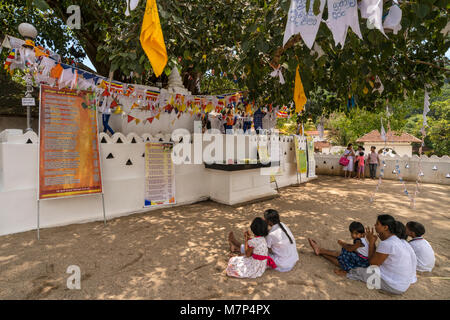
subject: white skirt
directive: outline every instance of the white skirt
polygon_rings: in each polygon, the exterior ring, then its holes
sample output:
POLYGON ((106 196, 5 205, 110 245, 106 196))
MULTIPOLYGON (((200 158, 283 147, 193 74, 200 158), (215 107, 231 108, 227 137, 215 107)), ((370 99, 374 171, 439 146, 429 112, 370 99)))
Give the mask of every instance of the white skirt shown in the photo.
POLYGON ((344 171, 351 171, 351 173, 354 169, 353 156, 352 158, 351 156, 347 158, 349 161, 348 165, 343 168, 344 171))

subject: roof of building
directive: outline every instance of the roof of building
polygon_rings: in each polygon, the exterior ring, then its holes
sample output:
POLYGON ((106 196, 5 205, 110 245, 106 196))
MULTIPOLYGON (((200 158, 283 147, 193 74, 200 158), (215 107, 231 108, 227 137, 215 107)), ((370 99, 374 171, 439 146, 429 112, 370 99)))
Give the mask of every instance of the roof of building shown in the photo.
MULTIPOLYGON (((404 132, 400 133, 395 131, 388 131, 386 134, 386 141, 389 142, 404 142, 408 143, 417 142, 421 142, 421 140, 417 138, 410 134, 404 132)), ((356 142, 384 142, 379 131, 377 130, 373 130, 357 140, 356 142)))
POLYGON ((320 135, 319 131, 315 130, 317 131, 305 131, 305 134, 309 136, 318 136, 320 135))
POLYGON ((321 150, 322 148, 326 148, 331 147, 331 143, 330 143, 326 141, 316 141, 318 142, 314 142, 314 148, 317 149, 321 150))

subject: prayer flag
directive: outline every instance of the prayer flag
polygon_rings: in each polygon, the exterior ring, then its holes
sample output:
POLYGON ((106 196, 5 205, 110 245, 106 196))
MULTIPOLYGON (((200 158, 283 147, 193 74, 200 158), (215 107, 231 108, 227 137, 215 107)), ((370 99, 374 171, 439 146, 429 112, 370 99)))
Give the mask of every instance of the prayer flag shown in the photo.
POLYGON ((141 31, 140 40, 142 47, 150 61, 154 72, 157 77, 161 75, 167 63, 168 59, 159 17, 156 0, 147 0, 146 8, 141 31))
POLYGON ((299 72, 299 66, 297 66, 296 73, 295 83, 294 96, 294 100, 296 108, 295 109, 296 113, 298 113, 302 112, 306 103, 307 99, 304 90, 303 86, 299 72))
POLYGON ((283 47, 293 35, 300 33, 303 40, 309 49, 311 49, 314 43, 321 22, 326 0, 320 0, 319 11, 318 15, 314 15, 314 0, 292 0, 288 14, 288 19, 286 25, 283 42, 283 47), (309 11, 306 13, 307 1, 309 1, 309 11))

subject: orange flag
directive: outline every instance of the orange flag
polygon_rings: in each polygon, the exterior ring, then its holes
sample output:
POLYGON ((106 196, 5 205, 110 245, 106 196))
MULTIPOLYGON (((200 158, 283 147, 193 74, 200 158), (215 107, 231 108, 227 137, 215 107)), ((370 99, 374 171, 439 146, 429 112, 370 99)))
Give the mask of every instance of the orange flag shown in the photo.
POLYGON ((307 99, 304 90, 302 82, 300 77, 299 70, 299 66, 297 66, 296 72, 295 83, 294 96, 294 100, 296 108, 295 107, 295 112, 298 113, 302 112, 306 103, 307 99))
POLYGON ((150 61, 154 72, 157 77, 161 75, 167 63, 168 58, 160 22, 156 0, 147 0, 146 8, 141 31, 140 40, 142 47, 150 61))

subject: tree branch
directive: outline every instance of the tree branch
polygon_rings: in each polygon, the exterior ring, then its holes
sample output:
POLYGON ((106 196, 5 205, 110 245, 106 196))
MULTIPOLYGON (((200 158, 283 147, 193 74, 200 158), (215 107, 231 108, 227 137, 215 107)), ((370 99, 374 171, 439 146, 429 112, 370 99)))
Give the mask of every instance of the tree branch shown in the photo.
POLYGON ((450 73, 450 69, 441 67, 437 65, 433 64, 432 63, 419 60, 411 60, 405 53, 405 57, 408 62, 416 64, 422 64, 427 65, 434 68, 441 70, 447 73, 450 73))
POLYGON ((300 34, 296 34, 288 40, 288 41, 284 47, 280 47, 275 50, 274 56, 270 64, 274 67, 276 67, 279 65, 279 61, 283 53, 287 50, 292 47, 301 40, 301 38, 300 34))

